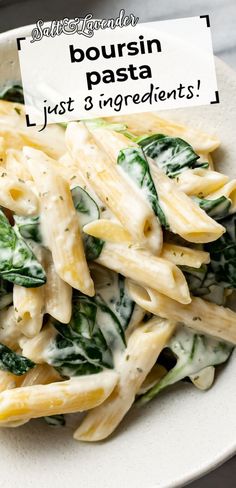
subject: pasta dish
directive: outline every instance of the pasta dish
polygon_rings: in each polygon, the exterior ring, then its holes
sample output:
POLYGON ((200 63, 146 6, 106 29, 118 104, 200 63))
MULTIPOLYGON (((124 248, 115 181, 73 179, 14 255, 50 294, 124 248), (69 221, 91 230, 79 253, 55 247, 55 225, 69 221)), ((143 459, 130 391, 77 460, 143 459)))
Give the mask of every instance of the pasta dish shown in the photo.
POLYGON ((195 128, 177 124, 152 113, 126 115, 51 125, 41 132, 36 128, 27 128, 21 87, 15 85, 1 93, 0 105, 0 427, 15 427, 42 416, 50 425, 64 425, 68 413, 87 412, 74 434, 75 440, 98 441, 106 438, 113 432, 134 403, 142 406, 175 383, 185 381, 202 390, 207 390, 213 383, 218 366, 228 360, 236 342, 236 315, 231 306, 236 285, 236 181, 214 169, 212 153, 219 145, 218 139, 195 128))

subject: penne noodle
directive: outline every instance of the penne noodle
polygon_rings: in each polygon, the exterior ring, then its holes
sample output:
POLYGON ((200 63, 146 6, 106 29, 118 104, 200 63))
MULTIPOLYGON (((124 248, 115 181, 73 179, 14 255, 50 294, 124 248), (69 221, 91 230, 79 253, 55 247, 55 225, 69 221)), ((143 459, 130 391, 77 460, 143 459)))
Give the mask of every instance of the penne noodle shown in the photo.
POLYGON ((192 302, 186 305, 178 303, 158 292, 150 288, 144 288, 133 282, 128 281, 128 289, 130 294, 133 299, 139 306, 152 313, 177 323, 182 323, 200 333, 207 334, 224 341, 236 344, 236 313, 229 309, 207 301, 197 297, 192 297, 192 302))
POLYGON ((41 201, 41 210, 42 228, 44 235, 46 244, 51 250, 56 271, 61 279, 73 287, 90 296, 94 296, 94 288, 92 280, 90 276, 86 260, 80 230, 78 216, 74 207, 69 185, 52 167, 48 158, 43 152, 35 150, 31 148, 24 148, 24 152, 27 158, 27 163, 36 185, 41 201))
POLYGON ((33 288, 27 288, 18 285, 14 285, 13 292, 13 299, 15 315, 17 324, 22 333, 28 337, 33 337, 38 334, 41 329, 43 321, 44 309, 44 292, 43 287, 33 288))
POLYGON ((106 241, 116 243, 132 243, 132 238, 128 231, 118 222, 112 220, 106 219, 99 219, 87 224, 83 227, 83 231, 88 234, 106 241))
POLYGON ((97 128, 93 129, 89 129, 98 144, 100 144, 106 152, 112 161, 116 164, 118 155, 121 150, 130 147, 137 147, 137 144, 133 142, 133 141, 122 134, 105 128, 97 128))
POLYGON ((6 170, 10 172, 12 175, 13 173, 15 177, 20 178, 27 182, 27 181, 31 181, 30 185, 32 186, 32 177, 30 173, 27 168, 26 159, 22 151, 14 149, 8 149, 6 152, 6 157, 5 166, 6 170))
MULTIPOLYGON (((8 385, 5 384, 5 388, 1 389, 1 382, 0 385, 0 392, 4 391, 4 390, 12 388, 30 386, 36 384, 49 384, 57 381, 61 381, 62 379, 57 371, 52 367, 48 365, 37 365, 27 373, 23 376, 19 377, 5 373, 7 375, 12 377, 14 379, 9 380, 8 385)), ((1 425, 1 427, 9 427, 14 428, 23 425, 28 422, 31 418, 25 418, 27 419, 19 420, 9 421, 1 425)), ((0 372, 0 383, 1 381, 1 373, 4 372, 0 372)))
POLYGON ((89 413, 74 434, 74 439, 85 441, 98 441, 106 438, 114 431, 134 402, 135 396, 139 390, 149 372, 154 365, 161 351, 165 346, 174 331, 175 325, 168 321, 156 317, 141 325, 137 328, 129 338, 126 351, 119 360, 117 365, 117 369, 119 376, 119 380, 115 388, 110 396, 104 403, 89 413))
POLYGON ((26 127, 25 118, 25 109, 24 105, 18 103, 0 100, 0 135, 3 135, 5 142, 5 150, 10 148, 21 149, 25 146, 28 146, 43 150, 50 157, 57 159, 65 153, 66 149, 64 139, 64 130, 57 124, 50 124, 43 131, 39 131, 37 127, 26 127))
POLYGON ((208 152, 202 152, 198 151, 198 155, 200 156, 199 161, 204 162, 208 162, 209 166, 208 169, 214 171, 214 164, 212 156, 212 153, 208 152))
POLYGON ((216 191, 207 195, 207 199, 212 200, 213 200, 222 196, 224 196, 230 199, 231 201, 230 213, 234 213, 236 209, 236 179, 230 181, 216 191))
POLYGON ((162 231, 159 223, 151 208, 146 202, 144 198, 140 197, 138 190, 135 187, 119 170, 116 166, 112 165, 109 157, 96 143, 93 137, 83 123, 71 123, 67 125, 66 136, 66 140, 69 150, 83 175, 88 177, 91 185, 98 196, 102 201, 113 213, 125 228, 131 235, 133 240, 149 247, 156 253, 161 250, 162 242, 162 231))
POLYGON ((220 142, 215 136, 205 133, 200 130, 183 125, 177 123, 164 118, 160 118, 157 114, 150 112, 146 113, 124 114, 119 116, 104 118, 110 123, 114 122, 115 123, 119 122, 127 125, 127 130, 137 136, 150 135, 153 133, 159 133, 171 136, 172 137, 179 137, 187 141, 193 147, 196 152, 202 152, 206 153, 214 151, 219 146, 220 142))
POLYGON ((174 233, 178 234, 186 240, 195 243, 204 243, 211 242, 218 239, 225 231, 224 227, 207 215, 205 211, 200 208, 197 203, 180 190, 175 182, 169 178, 156 166, 150 161, 150 168, 155 186, 158 194, 161 206, 169 224, 170 228, 174 233))
POLYGON ((225 175, 215 171, 212 171, 200 168, 193 169, 187 170, 180 174, 175 178, 175 182, 178 184, 178 188, 182 191, 188 195, 195 195, 201 197, 205 197, 210 193, 215 191, 221 188, 224 184, 228 182, 229 178, 225 175))
POLYGON ((210 253, 182 246, 169 243, 164 243, 163 245, 161 257, 164 259, 168 260, 177 265, 181 265, 188 266, 195 268, 200 268, 202 264, 206 264, 210 262, 210 253))
MULTIPOLYGON (((44 286, 39 287, 35 288, 28 288, 21 286, 15 284, 13 288, 13 302, 16 321, 20 330, 25 336, 29 337, 33 337, 37 335, 40 331, 42 327, 43 321, 43 317, 45 312, 44 301, 44 286)), ((43 250, 41 246, 35 242, 31 241, 31 247, 39 262, 43 265, 43 250)))
POLYGON ((14 428, 19 427, 27 423, 30 419, 24 419, 25 420, 8 421, 10 422, 1 423, 1 429, 2 427, 5 428, 3 427, 10 428, 14 428))
POLYGON ((19 215, 27 216, 32 215, 36 215, 39 211, 39 204, 38 199, 36 195, 29 187, 24 181, 18 178, 12 173, 8 172, 4 166, 0 166, 0 205, 5 207, 19 215))
POLYGON ((96 262, 113 270, 127 277, 138 281, 146 286, 150 286, 164 294, 182 303, 189 303, 191 300, 187 284, 184 276, 180 269, 174 264, 162 258, 154 256, 147 252, 128 245, 122 244, 105 243, 102 251, 96 262))
POLYGON ((105 400, 110 395, 116 384, 119 376, 114 372, 109 371, 87 376, 73 378, 67 381, 56 382, 45 385, 40 385, 26 386, 23 388, 17 388, 0 393, 0 424, 12 421, 24 420, 29 418, 35 418, 44 416, 88 410, 97 406, 105 400))
POLYGON ((70 321, 72 310, 72 290, 71 286, 60 278, 55 269, 55 265, 54 265, 50 251, 44 248, 44 268, 46 272, 47 277, 47 281, 43 288, 44 288, 44 299, 45 313, 48 313, 50 316, 63 323, 67 323, 70 321))

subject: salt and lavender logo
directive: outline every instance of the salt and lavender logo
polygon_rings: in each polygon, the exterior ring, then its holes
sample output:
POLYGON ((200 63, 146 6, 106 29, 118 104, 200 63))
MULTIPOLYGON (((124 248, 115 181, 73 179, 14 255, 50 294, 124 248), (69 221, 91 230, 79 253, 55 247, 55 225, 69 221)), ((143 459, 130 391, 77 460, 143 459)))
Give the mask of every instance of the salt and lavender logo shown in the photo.
POLYGON ((121 28, 124 27, 131 26, 135 27, 140 19, 133 14, 126 15, 124 9, 121 9, 118 16, 116 18, 104 19, 94 19, 92 14, 88 14, 84 17, 77 17, 73 19, 65 18, 61 20, 54 20, 46 23, 42 20, 38 20, 36 23, 36 27, 32 30, 31 35, 32 38, 30 42, 33 43, 40 40, 44 37, 54 37, 59 36, 62 34, 72 35, 76 33, 90 38, 94 36, 94 31, 100 30, 121 28))

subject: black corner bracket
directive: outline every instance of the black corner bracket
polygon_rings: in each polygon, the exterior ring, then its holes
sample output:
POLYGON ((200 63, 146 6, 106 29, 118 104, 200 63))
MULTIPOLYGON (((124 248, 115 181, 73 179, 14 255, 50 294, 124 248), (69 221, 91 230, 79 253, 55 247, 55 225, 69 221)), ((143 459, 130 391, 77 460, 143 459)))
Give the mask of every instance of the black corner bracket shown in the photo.
POLYGON ((215 100, 210 102, 210 104, 216 104, 220 103, 219 96, 219 92, 217 91, 215 91, 215 100))
POLYGON ((22 38, 17 38, 16 40, 17 44, 17 48, 19 52, 21 49, 21 43, 20 45, 21 41, 22 41, 26 39, 26 37, 20 37, 22 38))
POLYGON ((206 15, 201 15, 198 17, 202 18, 205 18, 206 19, 206 23, 207 27, 210 27, 210 19, 208 14, 206 15))
POLYGON ((29 116, 28 114, 25 114, 26 122, 27 127, 31 127, 36 126, 36 123, 30 123, 29 116))

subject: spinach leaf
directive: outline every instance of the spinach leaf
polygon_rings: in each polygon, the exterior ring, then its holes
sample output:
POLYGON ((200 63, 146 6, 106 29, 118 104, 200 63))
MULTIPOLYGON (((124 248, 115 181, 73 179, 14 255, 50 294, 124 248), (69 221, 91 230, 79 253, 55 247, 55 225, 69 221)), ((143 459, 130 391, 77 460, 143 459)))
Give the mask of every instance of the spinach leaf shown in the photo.
POLYGON ((41 243, 42 243, 42 237, 40 227, 40 217, 38 216, 31 217, 31 216, 27 217, 14 215, 14 220, 17 227, 21 235, 24 239, 30 239, 36 242, 41 243))
POLYGON ((175 333, 169 342, 168 346, 174 354, 177 360, 175 366, 153 387, 139 399, 140 403, 146 403, 152 399, 161 391, 168 386, 173 384, 183 379, 184 378, 197 373, 208 366, 220 364, 226 361, 230 356, 232 349, 232 345, 218 341, 209 337, 195 333, 194 331, 183 326, 180 326, 175 333))
POLYGON ((101 371, 105 368, 113 368, 113 354, 116 349, 122 350, 125 346, 125 339, 123 330, 117 318, 105 303, 97 296, 90 298, 75 292, 73 298, 73 308, 71 321, 67 326, 55 321, 54 326, 58 333, 53 341, 49 346, 47 353, 47 362, 55 367, 62 375, 67 377, 97 373, 101 371))
POLYGON ((227 215, 228 215, 231 205, 231 200, 224 196, 219 197, 219 198, 212 200, 202 198, 194 197, 193 200, 212 218, 216 220, 219 220, 223 218, 227 215))
POLYGON ((8 101, 13 102, 24 104, 24 102, 23 89, 21 85, 17 84, 16 84, 5 88, 4 88, 0 94, 0 99, 8 101))
MULTIPOLYGON (((79 214, 80 219, 81 229, 85 225, 91 222, 100 218, 100 214, 99 209, 96 203, 85 190, 78 186, 71 190, 73 200, 75 208, 79 214)), ((104 241, 98 238, 89 235, 85 233, 82 233, 83 240, 85 251, 86 257, 89 261, 94 260, 99 256, 102 250, 104 243, 104 241)))
POLYGON ((194 198, 204 210, 213 218, 221 223, 225 227, 226 231, 218 240, 204 245, 204 250, 210 253, 211 262, 207 265, 203 265, 198 269, 191 268, 186 266, 180 267, 184 273, 191 292, 196 296, 204 296, 204 298, 220 305, 224 304, 225 300, 225 288, 236 288, 236 214, 228 214, 231 206, 231 201, 223 196, 215 200, 199 199, 194 198))
POLYGON ((117 164, 121 167, 136 184, 140 188, 142 189, 153 210, 155 214, 159 219, 160 223, 165 227, 168 228, 167 220, 161 207, 159 201, 155 186, 151 175, 149 167, 148 162, 141 148, 129 147, 119 152, 117 160, 117 164))
POLYGON ((236 212, 235 214, 231 214, 221 219, 220 223, 225 227, 226 231, 220 238, 213 242, 209 243, 204 246, 205 250, 210 253, 211 261, 208 267, 209 272, 214 275, 214 281, 220 285, 225 288, 236 288, 236 212))
POLYGON ((57 414, 55 415, 49 416, 45 416, 44 419, 48 425, 55 427, 65 426, 66 422, 65 420, 65 416, 62 414, 57 414))
POLYGON ((91 222, 100 218, 100 214, 98 206, 95 201, 94 201, 86 191, 79 186, 77 186, 71 190, 72 197, 75 208, 80 214, 80 222, 82 226, 82 227, 87 224, 91 222))
POLYGON ((128 327, 131 317, 133 313, 135 303, 130 297, 127 290, 125 278, 121 275, 107 268, 105 268, 96 264, 92 264, 90 268, 91 273, 94 284, 96 291, 96 296, 99 298, 108 306, 118 319, 124 331, 128 327))
POLYGON ((35 366, 35 363, 23 356, 16 353, 9 348, 5 345, 0 343, 0 370, 7 371, 15 375, 19 376, 24 374, 35 366))
POLYGON ((37 287, 43 285, 46 281, 46 275, 42 267, 31 250, 22 238, 18 230, 13 228, 4 214, 0 209, 0 254, 1 258, 0 263, 0 276, 6 280, 25 287, 37 287))
POLYGON ((13 288, 11 283, 4 280, 0 278, 0 310, 12 304, 13 300, 13 288))
POLYGON ((137 142, 143 149, 145 155, 153 159, 157 166, 161 168, 169 177, 174 178, 183 171, 187 169, 200 168, 208 168, 208 162, 198 162, 199 156, 194 151, 191 145, 182 139, 168 136, 161 134, 152 134, 154 135, 141 137, 137 142))

